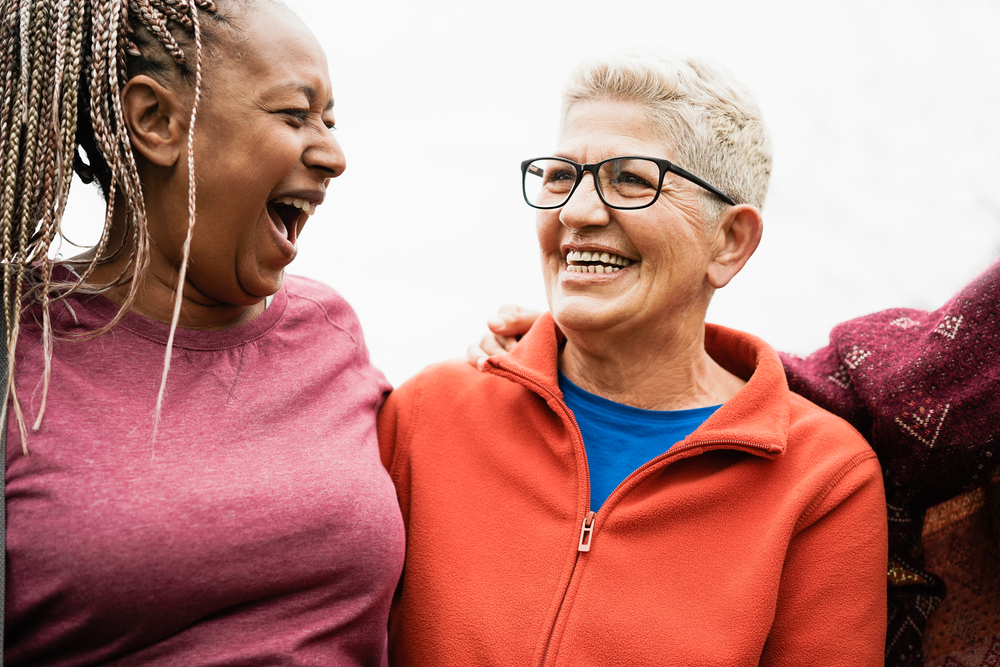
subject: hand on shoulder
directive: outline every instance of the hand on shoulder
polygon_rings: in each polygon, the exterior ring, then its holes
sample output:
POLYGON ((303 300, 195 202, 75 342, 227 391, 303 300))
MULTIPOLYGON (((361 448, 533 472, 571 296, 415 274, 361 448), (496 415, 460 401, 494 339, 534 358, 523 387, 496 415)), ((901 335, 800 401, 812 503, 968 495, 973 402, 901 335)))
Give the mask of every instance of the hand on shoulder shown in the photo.
POLYGON ((498 311, 497 315, 488 319, 487 324, 489 331, 485 333, 479 343, 470 345, 467 351, 467 362, 481 370, 487 358, 494 355, 510 353, 516 347, 521 337, 526 333, 541 314, 541 312, 511 304, 503 305, 498 311))

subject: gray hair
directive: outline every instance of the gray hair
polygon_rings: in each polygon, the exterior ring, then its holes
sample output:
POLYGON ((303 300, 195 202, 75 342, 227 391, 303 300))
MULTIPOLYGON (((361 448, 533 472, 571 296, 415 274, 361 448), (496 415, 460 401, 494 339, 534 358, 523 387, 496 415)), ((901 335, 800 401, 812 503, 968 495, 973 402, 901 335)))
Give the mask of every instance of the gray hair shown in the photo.
MULTIPOLYGON (((761 209, 766 196, 771 169, 772 152, 769 138, 758 106, 752 95, 726 70, 713 62, 697 59, 675 59, 642 52, 584 60, 572 74, 563 94, 562 120, 564 124, 572 107, 581 102, 608 100, 636 103, 645 109, 651 129, 664 137, 673 146, 673 161, 727 193, 736 203, 747 203, 761 209)), ((703 210, 708 220, 714 221, 725 208, 725 204, 709 192, 703 191, 703 210)))

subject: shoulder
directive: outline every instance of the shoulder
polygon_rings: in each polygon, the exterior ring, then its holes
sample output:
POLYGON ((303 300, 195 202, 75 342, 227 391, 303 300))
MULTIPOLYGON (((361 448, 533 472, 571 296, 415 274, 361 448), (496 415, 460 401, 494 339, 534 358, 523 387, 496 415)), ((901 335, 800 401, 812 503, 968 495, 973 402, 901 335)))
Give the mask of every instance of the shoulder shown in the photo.
POLYGON ((395 430, 400 430, 408 436, 421 431, 439 443, 444 430, 451 434, 477 431, 481 424, 517 417, 531 422, 532 391, 503 377, 474 368, 463 359, 432 364, 402 384, 391 393, 379 416, 380 423, 395 430))
MULTIPOLYGON (((433 413, 443 405, 465 403, 461 397, 449 392, 449 387, 462 394, 470 382, 475 382, 474 374, 485 375, 463 362, 452 361, 438 363, 427 367, 394 389, 386 399, 378 414, 378 438, 384 466, 394 474, 397 461, 406 456, 400 452, 409 452, 415 431, 419 424, 426 422, 429 413, 433 413), (452 399, 446 399, 450 394, 452 399)), ((456 424, 450 422, 449 429, 455 428, 456 424)))
POLYGON ((308 347, 315 356, 314 360, 317 364, 320 358, 333 357, 353 366, 369 379, 382 392, 387 391, 390 387, 381 372, 372 365, 360 322, 354 310, 340 293, 321 282, 298 276, 286 275, 283 286, 287 299, 278 334, 285 344, 289 344, 303 351, 308 347))
POLYGON ((790 407, 787 457, 802 479, 807 481, 813 498, 800 521, 804 527, 824 516, 852 498, 862 499, 868 514, 884 523, 885 501, 881 466, 875 453, 869 444, 854 427, 844 420, 797 394, 789 392, 790 407))
POLYGON ((840 457, 852 458, 856 455, 861 455, 865 458, 876 459, 875 454, 868 443, 856 428, 842 418, 817 405, 808 399, 789 390, 789 441, 801 448, 809 448, 818 447, 840 457))
POLYGON ((418 402, 428 401, 439 404, 443 402, 453 404, 459 400, 466 402, 469 398, 482 395, 484 390, 497 378, 474 368, 465 361, 453 360, 429 365, 394 390, 389 400, 397 406, 410 406, 418 402))
POLYGON ((290 303, 298 301, 310 302, 320 306, 335 309, 345 309, 353 311, 343 296, 331 287, 321 282, 305 277, 293 275, 285 275, 283 283, 283 288, 287 293, 290 303))
POLYGON ((778 355, 767 343, 749 334, 716 326, 709 326, 706 331, 706 346, 714 358, 729 371, 748 380, 745 388, 730 401, 737 408, 736 417, 745 416, 751 429, 761 436, 768 435, 775 441, 784 443, 775 481, 798 493, 808 489, 812 498, 822 498, 835 486, 848 488, 856 484, 881 483, 881 470, 875 454, 867 442, 855 428, 843 419, 790 390, 778 355))
POLYGON ((856 454, 875 459, 874 454, 863 436, 848 422, 789 389, 786 374, 778 354, 764 341, 750 334, 709 324, 706 330, 706 346, 713 358, 731 372, 748 380, 744 392, 750 400, 744 406, 748 412, 757 415, 760 409, 774 420, 775 424, 758 424, 770 428, 776 427, 779 414, 783 423, 787 413, 787 444, 789 453, 817 463, 831 459, 853 458, 856 454))
POLYGON ((346 330, 354 334, 360 334, 360 324, 356 313, 344 297, 337 291, 321 282, 300 276, 286 275, 282 284, 287 296, 286 318, 298 326, 302 321, 313 322, 318 325, 324 324, 346 330))
POLYGON ((560 437, 564 425, 549 403, 555 396, 547 397, 513 378, 474 368, 463 359, 430 365, 390 393, 378 416, 379 441, 383 463, 399 486, 415 466, 433 470, 446 458, 453 467, 458 460, 467 462, 507 452, 520 445, 534 451, 537 442, 560 437))
POLYGON ((820 497, 837 487, 847 493, 860 485, 874 484, 881 487, 882 479, 881 467, 873 449, 857 429, 841 417, 817 405, 808 399, 790 390, 786 390, 789 409, 786 456, 793 467, 816 484, 816 490, 820 497))

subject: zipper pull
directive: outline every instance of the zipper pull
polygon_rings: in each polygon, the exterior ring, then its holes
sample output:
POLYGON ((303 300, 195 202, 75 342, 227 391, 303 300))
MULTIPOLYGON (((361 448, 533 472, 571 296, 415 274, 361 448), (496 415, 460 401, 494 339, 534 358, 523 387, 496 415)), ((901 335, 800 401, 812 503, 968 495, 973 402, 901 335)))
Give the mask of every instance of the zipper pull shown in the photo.
POLYGON ((594 527, 594 521, 596 516, 593 511, 588 511, 583 521, 582 525, 580 538, 578 546, 578 551, 583 552, 589 552, 591 547, 592 539, 592 535, 594 527))

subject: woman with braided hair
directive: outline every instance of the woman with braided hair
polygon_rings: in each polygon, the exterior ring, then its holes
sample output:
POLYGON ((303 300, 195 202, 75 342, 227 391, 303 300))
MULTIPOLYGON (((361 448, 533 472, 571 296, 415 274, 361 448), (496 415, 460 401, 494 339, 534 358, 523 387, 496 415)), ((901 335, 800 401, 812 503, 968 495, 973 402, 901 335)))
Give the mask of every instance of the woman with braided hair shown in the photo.
POLYGON ((2 108, 0 112, 0 207, 10 385, 8 403, 6 665, 377 665, 383 656, 387 610, 403 562, 403 529, 391 482, 378 460, 374 416, 389 385, 370 363, 355 314, 339 295, 320 284, 283 275, 303 226, 347 164, 333 135, 333 100, 325 56, 313 35, 291 11, 269 0, 0 0, 2 108), (57 258, 60 224, 73 172, 99 184, 108 204, 103 233, 95 247, 70 261, 57 258))

